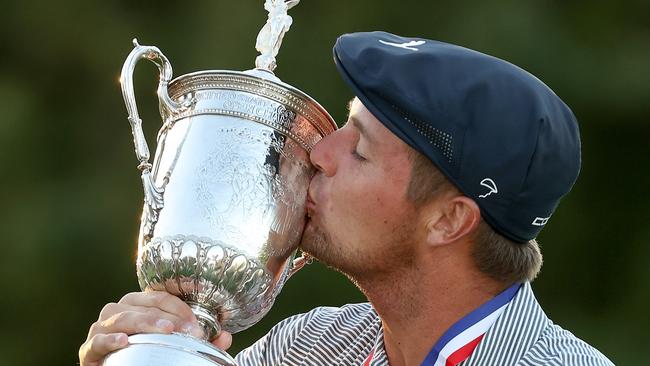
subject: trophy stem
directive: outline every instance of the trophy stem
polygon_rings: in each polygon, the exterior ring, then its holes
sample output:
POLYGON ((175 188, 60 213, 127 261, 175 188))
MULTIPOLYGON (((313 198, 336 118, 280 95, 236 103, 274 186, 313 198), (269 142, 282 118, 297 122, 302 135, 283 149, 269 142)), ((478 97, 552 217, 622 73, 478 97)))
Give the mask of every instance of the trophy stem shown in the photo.
POLYGON ((221 327, 219 323, 211 313, 204 307, 197 303, 193 302, 187 302, 197 319, 199 324, 203 331, 203 340, 208 341, 217 336, 221 331, 221 327))

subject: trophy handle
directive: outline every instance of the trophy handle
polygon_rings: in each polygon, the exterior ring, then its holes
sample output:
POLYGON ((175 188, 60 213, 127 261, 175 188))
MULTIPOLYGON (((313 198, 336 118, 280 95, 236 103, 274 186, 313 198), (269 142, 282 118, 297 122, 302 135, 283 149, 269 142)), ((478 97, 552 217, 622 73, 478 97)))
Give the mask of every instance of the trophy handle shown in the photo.
POLYGON ((157 91, 160 107, 161 116, 165 121, 170 114, 177 113, 191 106, 194 102, 193 98, 186 99, 182 104, 171 99, 168 93, 168 84, 172 77, 172 67, 168 60, 157 47, 139 45, 137 39, 133 39, 134 48, 126 59, 121 72, 120 80, 122 92, 134 138, 135 152, 140 163, 137 168, 142 171, 142 177, 145 199, 145 203, 142 221, 142 232, 147 241, 153 236, 153 226, 157 222, 159 213, 163 206, 163 197, 164 187, 157 187, 151 173, 150 152, 142 128, 142 121, 139 117, 133 85, 133 73, 138 60, 146 59, 154 63, 160 71, 160 79, 157 91))
POLYGON ((171 64, 161 51, 156 46, 145 46, 139 45, 137 39, 133 39, 134 48, 128 56, 122 68, 120 80, 122 92, 126 107, 129 115, 128 119, 131 125, 134 138, 135 150, 138 159, 142 165, 149 164, 150 154, 142 128, 142 121, 139 117, 133 85, 133 72, 138 61, 142 59, 146 59, 154 63, 158 68, 160 72, 160 79, 157 91, 158 98, 160 103, 161 113, 166 114, 174 113, 187 108, 193 103, 193 100, 187 100, 183 103, 179 103, 171 99, 168 93, 167 87, 172 77, 172 68, 171 64))
POLYGON ((292 261, 292 265, 290 269, 289 268, 288 278, 290 278, 307 264, 311 264, 314 260, 312 256, 304 252, 302 252, 300 256, 296 258, 292 261))

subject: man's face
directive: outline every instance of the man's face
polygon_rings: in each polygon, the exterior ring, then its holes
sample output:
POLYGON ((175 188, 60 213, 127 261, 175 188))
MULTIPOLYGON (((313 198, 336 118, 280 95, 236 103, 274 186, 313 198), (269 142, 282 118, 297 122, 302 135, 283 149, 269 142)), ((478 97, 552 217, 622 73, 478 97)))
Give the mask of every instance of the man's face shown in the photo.
POLYGON ((351 104, 349 117, 345 126, 325 138, 313 148, 310 158, 318 170, 310 185, 307 207, 310 217, 302 241, 302 249, 325 263, 355 278, 372 274, 386 273, 412 262, 413 257, 416 214, 414 206, 405 198, 411 175, 411 162, 409 158, 409 147, 385 127, 355 98, 351 104))

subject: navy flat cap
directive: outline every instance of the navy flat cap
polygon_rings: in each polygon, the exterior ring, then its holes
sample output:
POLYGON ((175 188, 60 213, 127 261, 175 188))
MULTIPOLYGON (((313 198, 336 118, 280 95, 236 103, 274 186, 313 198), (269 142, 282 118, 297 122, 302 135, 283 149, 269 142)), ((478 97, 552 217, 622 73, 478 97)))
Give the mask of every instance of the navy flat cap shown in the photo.
POLYGON ((552 215, 560 200, 573 186, 580 169, 580 141, 577 121, 568 106, 548 87, 533 75, 506 61, 455 45, 419 38, 406 38, 383 32, 343 34, 334 45, 335 62, 341 75, 367 109, 391 131, 413 148, 428 157, 459 190, 477 202, 484 220, 498 233, 516 242, 524 242, 536 237, 552 215))

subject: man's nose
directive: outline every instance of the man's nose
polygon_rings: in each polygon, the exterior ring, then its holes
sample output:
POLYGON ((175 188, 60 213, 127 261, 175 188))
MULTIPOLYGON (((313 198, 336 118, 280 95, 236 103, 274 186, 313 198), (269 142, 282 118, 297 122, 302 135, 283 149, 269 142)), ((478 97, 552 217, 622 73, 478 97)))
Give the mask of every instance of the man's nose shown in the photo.
POLYGON ((328 176, 332 176, 335 174, 336 170, 335 160, 333 155, 335 152, 333 147, 334 136, 337 132, 331 134, 326 136, 317 143, 312 149, 310 155, 310 161, 316 168, 318 170, 328 176))

